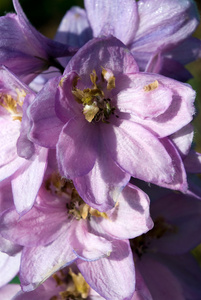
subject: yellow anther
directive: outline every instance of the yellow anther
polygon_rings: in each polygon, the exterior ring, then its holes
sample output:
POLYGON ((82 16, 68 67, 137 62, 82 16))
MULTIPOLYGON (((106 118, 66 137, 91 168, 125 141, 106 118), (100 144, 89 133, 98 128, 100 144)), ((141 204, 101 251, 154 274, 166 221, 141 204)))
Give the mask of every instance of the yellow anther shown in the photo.
POLYGON ((70 268, 69 273, 72 278, 75 288, 76 291, 80 294, 83 299, 86 299, 88 296, 90 287, 89 286, 85 280, 81 273, 75 274, 70 268))
POLYGON ((149 84, 145 86, 144 86, 143 90, 146 92, 149 92, 158 88, 159 84, 157 80, 153 81, 155 82, 149 84))
POLYGON ((93 122, 92 121, 98 112, 99 110, 99 108, 96 103, 92 103, 92 105, 85 105, 83 109, 83 114, 85 115, 85 119, 89 122, 93 122))

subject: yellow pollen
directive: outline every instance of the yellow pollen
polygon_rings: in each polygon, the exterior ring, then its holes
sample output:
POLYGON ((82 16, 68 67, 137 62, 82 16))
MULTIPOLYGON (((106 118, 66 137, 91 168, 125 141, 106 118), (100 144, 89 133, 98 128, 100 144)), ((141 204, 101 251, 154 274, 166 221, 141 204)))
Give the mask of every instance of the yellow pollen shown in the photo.
POLYGON ((85 119, 89 122, 93 122, 92 121, 98 112, 99 110, 99 108, 95 102, 90 105, 85 105, 83 109, 83 114, 85 115, 85 119))
POLYGON ((45 188, 49 191, 54 195, 62 196, 62 197, 67 199, 67 201, 66 206, 68 210, 68 214, 73 216, 77 220, 86 219, 90 219, 91 216, 97 217, 108 218, 107 214, 104 212, 100 212, 86 204, 80 196, 74 186, 73 182, 62 177, 59 173, 56 172, 51 175, 49 179, 46 180, 45 184, 45 188))
POLYGON ((75 274, 70 268, 69 273, 72 278, 75 288, 75 290, 76 290, 78 294, 80 294, 83 299, 86 299, 88 296, 90 287, 89 286, 85 280, 81 273, 75 274))
POLYGON ((26 95, 26 92, 17 88, 15 89, 16 93, 16 99, 12 98, 14 97, 9 94, 6 94, 0 93, 0 106, 1 106, 9 112, 12 117, 13 120, 17 120, 21 121, 22 119, 22 107, 24 99, 26 95))
POLYGON ((16 90, 17 96, 17 100, 16 101, 18 105, 22 106, 23 104, 24 99, 26 96, 26 92, 23 90, 21 90, 17 88, 14 90, 16 90))
MULTIPOLYGON (((97 122, 101 121, 105 123, 109 123, 109 119, 112 113, 114 116, 115 107, 112 106, 109 98, 105 96, 103 89, 112 90, 115 86, 115 78, 113 74, 110 70, 106 70, 102 67, 101 77, 102 81, 99 79, 95 70, 91 71, 90 78, 92 84, 92 88, 86 88, 82 90, 77 87, 78 77, 73 83, 72 94, 74 95, 75 99, 78 103, 83 105, 83 113, 87 121, 91 123, 92 121, 97 122)), ((106 95, 108 92, 106 90, 106 95)))
POLYGON ((101 73, 103 81, 106 80, 107 82, 107 90, 111 90, 115 88, 115 75, 114 77, 113 73, 109 72, 102 67, 102 73, 101 73))
POLYGON ((157 80, 153 81, 155 82, 149 84, 145 86, 144 86, 143 90, 146 92, 149 92, 158 88, 159 84, 157 80))

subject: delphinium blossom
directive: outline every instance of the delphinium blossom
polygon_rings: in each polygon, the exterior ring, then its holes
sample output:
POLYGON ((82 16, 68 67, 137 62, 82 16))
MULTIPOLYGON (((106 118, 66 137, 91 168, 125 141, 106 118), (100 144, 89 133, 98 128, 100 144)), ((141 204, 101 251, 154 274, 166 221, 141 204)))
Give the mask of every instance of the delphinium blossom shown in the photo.
POLYGON ((26 17, 18 1, 19 0, 13 0, 14 7, 17 14, 12 14, 10 13, 4 16, 0 17, 0 65, 4 65, 21 78, 24 82, 28 83, 34 79, 39 73, 47 69, 51 66, 54 66, 63 72, 63 66, 58 62, 57 57, 68 56, 72 56, 75 51, 67 45, 52 40, 45 37, 32 26, 26 17))
POLYGON ((147 231, 152 228, 152 221, 149 215, 149 200, 147 195, 135 186, 128 186, 123 190, 118 199, 116 206, 111 210, 103 213, 91 207, 85 203, 78 194, 71 181, 61 177, 55 169, 51 169, 55 162, 55 156, 50 156, 49 166, 46 172, 43 184, 40 189, 35 203, 31 210, 19 218, 14 206, 8 209, 1 215, 0 235, 4 238, 15 244, 23 246, 20 270, 20 275, 21 285, 24 291, 29 291, 35 288, 56 271, 75 261, 80 271, 90 286, 106 299, 130 299, 135 289, 135 274, 133 260, 128 239, 135 237, 147 231))
POLYGON ((200 232, 201 224, 201 202, 195 198, 166 190, 152 186, 145 189, 150 195, 151 201, 151 215, 154 221, 154 227, 146 234, 131 240, 131 247, 133 250, 136 270, 142 275, 137 277, 140 282, 136 282, 137 290, 134 294, 132 300, 137 300, 141 295, 140 299, 166 300, 173 299, 183 300, 186 299, 199 300, 201 293, 200 279, 201 277, 201 271, 200 267, 190 252, 193 249, 201 242, 200 232), (144 298, 141 296, 145 295, 147 296, 144 298))
MULTIPOLYGON (((0 250, 8 268, 10 260, 17 261, 16 269, 8 272, 2 284, 0 295, 6 296, 9 286, 4 285, 19 271, 22 290, 12 300, 61 299, 152 300, 171 299, 184 300, 184 294, 191 300, 199 300, 200 294, 199 278, 200 270, 188 251, 200 243, 199 231, 201 226, 200 203, 193 196, 200 198, 187 182, 187 172, 192 169, 193 158, 200 159, 199 154, 190 150, 193 138, 193 128, 190 124, 193 118, 195 93, 189 85, 163 76, 162 74, 185 81, 191 76, 184 68, 184 64, 200 56, 200 41, 191 36, 199 21, 195 3, 190 0, 154 0, 126 1, 85 0, 86 11, 76 7, 69 11, 63 20, 54 41, 47 39, 33 28, 22 11, 18 0, 12 0, 17 14, 8 14, 0 19, 0 64, 6 65, 0 67, 0 120, 1 124, 0 175, 0 250), (27 86, 40 72, 51 66, 56 67, 61 74, 49 80, 37 94, 27 86), (131 176, 161 186, 142 190, 129 182, 131 176), (147 194, 151 195, 151 214, 154 220, 154 228, 149 212, 149 198, 147 194), (161 187, 179 191, 187 195, 177 194, 161 187), (155 283, 159 277, 159 285, 155 283)), ((19 288, 13 285, 12 295, 19 288)))
POLYGON ((132 0, 126 0, 122 2, 121 0, 110 1, 104 0, 85 0, 85 10, 78 7, 74 7, 68 11, 62 21, 56 36, 56 40, 73 46, 80 47, 93 37, 106 36, 113 35, 122 41, 130 50, 133 54, 138 64, 141 71, 156 72, 181 81, 187 81, 192 75, 184 67, 184 65, 197 59, 201 54, 201 45, 200 40, 191 36, 199 22, 199 15, 194 1, 190 0, 141 0, 137 2, 132 0))
POLYGON ((115 37, 100 39, 93 39, 83 46, 74 56, 68 64, 62 77, 51 79, 37 95, 28 110, 32 126, 29 137, 32 141, 44 147, 57 149, 57 159, 61 176, 72 179, 78 192, 85 202, 101 211, 105 211, 113 207, 118 198, 119 193, 129 180, 131 175, 142 180, 185 192, 187 188, 186 173, 176 145, 170 137, 189 124, 192 119, 194 112, 193 102, 195 97, 195 93, 190 86, 162 76, 157 74, 145 73, 140 73, 134 58, 128 49, 115 37))
POLYGON ((46 165, 47 150, 43 148, 34 145, 27 137, 27 133, 29 122, 26 113, 27 108, 30 104, 36 94, 12 73, 4 67, 0 67, 0 123, 1 127, 0 138, 1 147, 0 152, 0 181, 8 179, 6 178, 11 178, 14 200, 17 209, 19 213, 23 213, 32 207, 37 194, 37 192, 40 187, 46 165), (19 151, 17 150, 17 146, 19 146, 19 151))

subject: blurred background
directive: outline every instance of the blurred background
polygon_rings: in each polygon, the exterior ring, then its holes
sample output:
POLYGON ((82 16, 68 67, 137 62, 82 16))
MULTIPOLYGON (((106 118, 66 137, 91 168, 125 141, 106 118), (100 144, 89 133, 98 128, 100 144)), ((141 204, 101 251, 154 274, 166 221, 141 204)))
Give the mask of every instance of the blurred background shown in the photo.
MULTIPOLYGON (((32 24, 41 32, 46 36, 50 38, 54 38, 54 36, 61 20, 67 10, 72 6, 79 6, 84 7, 82 0, 20 0, 20 3, 25 13, 32 24)), ((197 92, 196 103, 197 112, 195 118, 193 122, 195 129, 195 134, 194 138, 196 150, 201 153, 201 59, 197 60, 197 61, 187 65, 188 70, 192 73, 193 77, 189 82, 196 91, 197 92)), ((5 14, 9 12, 15 12, 12 4, 12 0, 0 0, 0 16, 5 14)), ((201 244, 193 252, 196 257, 201 265, 201 244)), ((195 37, 201 39, 201 24, 200 24, 194 34, 195 37)), ((196 2, 201 16, 201 1, 197 0, 196 2)), ((14 282, 19 282, 19 278, 15 278, 14 282)))

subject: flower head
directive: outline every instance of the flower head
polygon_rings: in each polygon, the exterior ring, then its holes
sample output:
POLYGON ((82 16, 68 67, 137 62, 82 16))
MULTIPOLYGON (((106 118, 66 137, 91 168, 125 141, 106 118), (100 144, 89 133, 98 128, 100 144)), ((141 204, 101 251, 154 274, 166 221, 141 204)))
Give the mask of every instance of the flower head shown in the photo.
POLYGON ((33 123, 30 136, 33 141, 45 147, 57 147, 57 159, 61 174, 73 180, 77 190, 83 199, 90 205, 96 205, 98 210, 103 211, 114 206, 120 192, 129 180, 131 175, 138 178, 161 185, 171 185, 171 188, 185 190, 187 187, 184 168, 178 152, 168 137, 189 123, 194 112, 193 103, 195 95, 191 87, 159 75, 147 73, 139 73, 138 68, 133 56, 123 44, 115 38, 93 39, 82 47, 69 63, 57 87, 58 79, 52 79, 36 97, 29 110, 29 114, 33 123))

